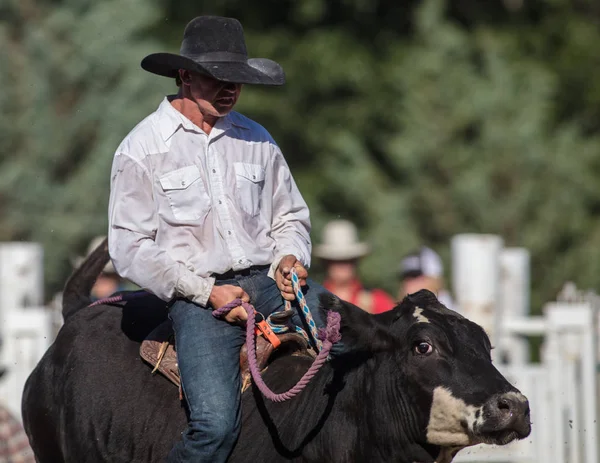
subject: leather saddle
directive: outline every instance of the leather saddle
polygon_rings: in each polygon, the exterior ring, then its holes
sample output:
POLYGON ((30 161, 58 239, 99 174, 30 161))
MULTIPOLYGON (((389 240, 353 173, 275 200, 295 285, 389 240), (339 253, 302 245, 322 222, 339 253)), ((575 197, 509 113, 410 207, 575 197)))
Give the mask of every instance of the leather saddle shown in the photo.
MULTIPOLYGON (((172 382, 176 386, 180 387, 180 380, 172 324, 171 320, 166 320, 151 331, 141 345, 140 354, 143 360, 153 367, 152 373, 159 372, 172 382)), ((256 336, 256 353, 259 370, 264 371, 268 365, 276 356, 285 355, 308 355, 314 358, 315 354, 309 346, 304 337, 296 333, 284 333, 277 335, 281 343, 279 347, 275 349, 273 345, 262 336, 256 336)), ((247 347, 244 343, 240 353, 240 364, 242 379, 242 392, 251 384, 251 376, 249 372, 247 347)))

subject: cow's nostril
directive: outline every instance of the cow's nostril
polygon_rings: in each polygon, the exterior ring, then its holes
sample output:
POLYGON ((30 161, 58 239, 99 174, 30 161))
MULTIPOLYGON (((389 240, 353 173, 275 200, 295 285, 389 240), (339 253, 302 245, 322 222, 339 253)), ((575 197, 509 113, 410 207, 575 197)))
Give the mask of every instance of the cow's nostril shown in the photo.
POLYGON ((510 412, 511 408, 510 403, 507 399, 502 398, 498 400, 498 409, 499 409, 504 412, 510 412))
POLYGON ((484 407, 484 419, 478 430, 483 433, 507 433, 514 432, 521 438, 528 436, 531 431, 531 427, 529 411, 529 402, 524 396, 517 393, 508 393, 492 397, 484 407))

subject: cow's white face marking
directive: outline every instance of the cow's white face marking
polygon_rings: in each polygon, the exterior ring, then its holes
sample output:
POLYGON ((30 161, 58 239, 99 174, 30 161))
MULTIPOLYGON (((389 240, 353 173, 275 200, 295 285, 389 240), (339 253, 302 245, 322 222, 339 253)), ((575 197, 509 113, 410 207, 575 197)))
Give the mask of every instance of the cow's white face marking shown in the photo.
POLYGON ((413 313, 413 317, 415 317, 416 318, 418 323, 430 323, 429 319, 423 315, 422 316, 423 309, 418 307, 416 307, 413 313))
POLYGON ((426 435, 427 441, 431 444, 443 447, 464 447, 480 443, 472 439, 474 428, 480 426, 483 421, 483 407, 477 407, 468 405, 462 400, 453 396, 449 390, 443 387, 438 387, 434 390, 433 399, 426 435))

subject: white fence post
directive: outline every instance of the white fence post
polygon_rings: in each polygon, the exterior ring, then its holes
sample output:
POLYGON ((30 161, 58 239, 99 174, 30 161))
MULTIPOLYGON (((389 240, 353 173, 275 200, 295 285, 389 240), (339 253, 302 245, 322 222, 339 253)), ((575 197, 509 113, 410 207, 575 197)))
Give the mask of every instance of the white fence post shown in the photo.
POLYGON ((486 331, 494 343, 496 342, 494 330, 497 325, 496 319, 499 315, 499 303, 500 295, 499 280, 499 263, 500 253, 503 246, 503 241, 499 236, 493 235, 469 234, 454 235, 451 243, 452 259, 452 287, 458 308, 464 316, 481 325, 486 331))
POLYGON ((43 247, 38 243, 30 243, 11 242, 7 243, 0 243, 0 317, 8 311, 17 310, 28 307, 38 307, 44 305, 43 296, 43 247))
POLYGON ((550 331, 560 333, 559 353, 561 357, 557 364, 556 369, 566 387, 560 393, 558 404, 562 405, 562 424, 569 427, 572 438, 569 442, 570 461, 579 461, 587 463, 598 463, 598 451, 597 436, 598 432, 597 391, 597 358, 596 354, 597 318, 596 310, 588 302, 580 303, 550 303, 547 309, 550 331), (584 459, 574 460, 582 448, 584 459), (577 450, 572 449, 577 446, 577 450), (563 419, 567 416, 568 420, 563 419))
POLYGON ((522 248, 503 248, 502 239, 494 235, 480 235, 467 234, 455 236, 452 241, 453 272, 453 293, 458 307, 466 317, 483 326, 496 346, 493 359, 501 372, 531 400, 533 429, 530 438, 501 447, 476 447, 464 450, 456 457, 456 462, 539 463, 599 463, 598 434, 598 385, 597 368, 600 351, 598 339, 600 296, 590 291, 580 291, 572 284, 566 284, 555 302, 545 304, 543 316, 529 316, 530 280, 530 259, 528 251, 522 248), (544 338, 541 363, 531 365, 527 337, 540 336, 544 338))
POLYGON ((2 359, 8 370, 0 383, 0 398, 15 417, 21 420, 21 402, 23 390, 26 380, 53 341, 52 320, 52 314, 44 307, 36 307, 20 312, 13 312, 9 314, 3 327, 4 335, 4 346, 2 350, 2 359))
POLYGON ((458 454, 457 462, 547 463, 598 463, 598 436, 597 383, 596 369, 597 361, 597 308, 589 302, 557 302, 546 304, 543 317, 509 317, 504 320, 502 330, 508 336, 520 336, 543 335, 545 342, 544 354, 541 364, 513 365, 498 366, 504 375, 530 399, 533 425, 531 436, 523 441, 512 443, 504 447, 477 447, 465 450, 458 454))
MULTIPOLYGON (((501 320, 518 317, 524 317, 529 314, 530 296, 530 257, 528 249, 512 247, 503 249, 500 254, 500 303, 499 311, 501 320)), ((529 343, 525 337, 503 333, 499 326, 501 337, 497 346, 501 351, 500 355, 507 363, 523 365, 529 363, 529 343)))
POLYGON ((0 365, 8 370, 0 382, 0 399, 13 414, 20 419, 22 390, 26 379, 53 340, 51 317, 50 313, 43 306, 43 247, 37 243, 9 242, 11 243, 0 243, 0 335, 2 342, 0 349, 0 365))

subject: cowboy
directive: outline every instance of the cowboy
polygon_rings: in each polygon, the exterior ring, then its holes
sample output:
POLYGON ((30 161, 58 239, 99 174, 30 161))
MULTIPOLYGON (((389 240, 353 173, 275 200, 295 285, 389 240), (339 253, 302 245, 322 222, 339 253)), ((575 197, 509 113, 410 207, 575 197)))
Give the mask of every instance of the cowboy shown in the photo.
POLYGON ((384 291, 380 289, 365 289, 358 278, 358 266, 360 259, 370 253, 370 248, 367 243, 359 242, 357 230, 352 222, 345 220, 335 220, 326 224, 323 231, 322 243, 315 248, 315 255, 323 260, 326 271, 326 278, 324 285, 330 292, 370 313, 376 314, 391 310, 395 304, 392 298, 384 291))
POLYGON ((443 277, 443 264, 439 255, 435 251, 423 245, 421 248, 406 255, 401 261, 398 272, 399 283, 398 298, 402 299, 408 294, 415 293, 422 289, 426 289, 436 294, 440 302, 450 309, 455 310, 454 303, 450 294, 445 288, 443 277))
MULTIPOLYGON (((284 300, 294 300, 290 271, 295 268, 309 306, 317 308, 319 294, 327 291, 307 277, 311 251, 309 210, 298 189, 280 149, 263 127, 233 110, 244 84, 276 86, 285 82, 283 70, 276 62, 266 59, 248 59, 242 26, 236 19, 202 15, 192 20, 185 28, 180 54, 158 53, 145 57, 140 65, 147 71, 174 79, 179 92, 164 99, 157 110, 134 128, 117 149, 113 163, 109 212, 109 252, 119 274, 169 302, 169 315, 174 327, 182 388, 189 411, 188 428, 168 456, 168 461, 225 462, 235 443, 240 429, 240 388, 239 351, 244 342, 244 329, 241 325, 248 317, 242 306, 230 311, 224 321, 215 319, 209 309, 219 308, 236 299, 250 302, 265 316, 284 308, 284 300)), ((315 324, 322 326, 320 314, 314 310, 315 324)), ((297 325, 303 323, 297 313, 291 319, 297 325)))

